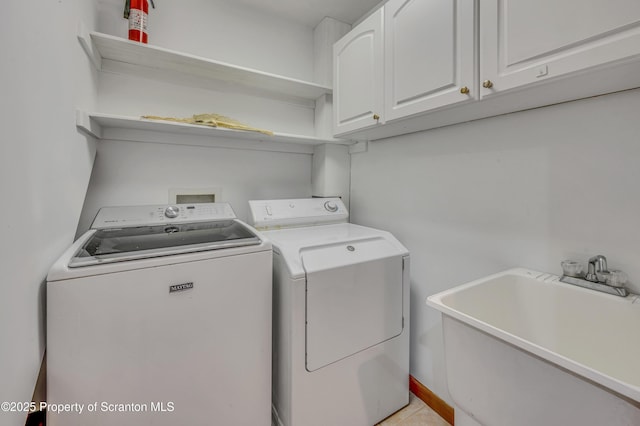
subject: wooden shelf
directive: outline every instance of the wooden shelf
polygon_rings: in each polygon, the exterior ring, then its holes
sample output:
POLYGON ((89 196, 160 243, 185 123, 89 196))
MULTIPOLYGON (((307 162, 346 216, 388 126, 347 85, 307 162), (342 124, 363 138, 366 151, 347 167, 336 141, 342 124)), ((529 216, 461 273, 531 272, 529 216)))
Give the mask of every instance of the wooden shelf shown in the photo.
POLYGON ((243 131, 166 121, 145 119, 137 117, 98 113, 89 113, 77 110, 76 124, 79 129, 99 139, 106 139, 203 146, 213 146, 240 149, 250 149, 286 152, 312 153, 314 145, 328 144, 353 145, 355 141, 339 139, 326 139, 308 136, 280 133, 276 133, 272 136, 256 132, 243 131), (182 136, 177 139, 176 135, 182 136))
POLYGON ((96 67, 100 70, 105 68, 104 60, 116 62, 115 68, 128 70, 137 69, 139 74, 169 79, 178 83, 194 78, 200 81, 214 81, 251 91, 255 91, 258 95, 278 98, 287 97, 308 101, 313 101, 323 95, 332 93, 332 88, 313 83, 247 68, 175 51, 147 44, 143 44, 96 32, 88 33, 81 27, 78 39, 96 67))

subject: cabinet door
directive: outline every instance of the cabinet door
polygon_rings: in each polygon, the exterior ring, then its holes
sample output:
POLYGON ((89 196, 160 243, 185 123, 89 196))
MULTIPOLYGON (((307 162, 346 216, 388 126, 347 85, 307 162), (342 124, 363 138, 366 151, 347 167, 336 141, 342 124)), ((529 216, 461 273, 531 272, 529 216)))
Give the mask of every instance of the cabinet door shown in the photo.
POLYGON ((334 46, 334 134, 341 134, 345 132, 367 128, 384 122, 382 107, 383 87, 382 39, 383 9, 381 8, 340 39, 334 46))
POLYGON ((591 68, 640 56, 640 0, 540 0, 533 1, 519 0, 481 0, 480 5, 480 42, 481 80, 486 87, 481 87, 481 96, 485 97, 498 92, 527 85, 555 77, 564 76, 591 68))
POLYGON ((474 49, 476 35, 475 0, 390 0, 385 6, 385 117, 387 121, 477 98, 477 82, 474 49))

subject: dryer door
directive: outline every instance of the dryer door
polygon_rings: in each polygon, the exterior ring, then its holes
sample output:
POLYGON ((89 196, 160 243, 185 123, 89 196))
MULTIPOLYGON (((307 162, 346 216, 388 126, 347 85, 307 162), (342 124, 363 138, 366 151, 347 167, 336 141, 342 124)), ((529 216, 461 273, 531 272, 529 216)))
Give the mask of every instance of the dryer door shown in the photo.
POLYGON ((307 277, 306 310, 306 370, 313 371, 399 335, 403 327, 403 259, 397 248, 383 238, 372 239, 305 248, 300 252, 307 277))

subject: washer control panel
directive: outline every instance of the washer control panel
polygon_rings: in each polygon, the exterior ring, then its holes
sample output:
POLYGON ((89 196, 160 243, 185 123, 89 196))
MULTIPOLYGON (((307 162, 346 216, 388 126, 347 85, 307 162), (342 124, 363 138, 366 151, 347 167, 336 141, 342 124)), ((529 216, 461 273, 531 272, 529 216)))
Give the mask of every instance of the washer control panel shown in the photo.
POLYGON ((264 200, 255 200, 249 201, 250 212, 249 223, 257 228, 262 230, 291 227, 320 225, 322 224, 348 222, 348 211, 340 198, 309 198, 304 199, 264 200))
POLYGON ((193 204, 161 205, 111 207, 104 207, 100 209, 91 226, 92 229, 141 226, 148 226, 172 223, 181 223, 235 219, 236 215, 229 203, 195 203, 193 204))

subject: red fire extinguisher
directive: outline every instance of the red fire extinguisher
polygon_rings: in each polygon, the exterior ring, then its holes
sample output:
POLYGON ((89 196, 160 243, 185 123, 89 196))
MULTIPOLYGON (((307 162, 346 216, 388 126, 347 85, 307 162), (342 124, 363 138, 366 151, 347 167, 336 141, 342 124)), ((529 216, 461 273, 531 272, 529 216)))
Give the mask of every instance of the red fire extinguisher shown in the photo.
MULTIPOLYGON (((128 19, 129 25, 128 36, 129 40, 145 43, 148 43, 148 12, 149 0, 126 0, 125 5, 124 17, 128 19)), ((151 0, 152 7, 155 8, 153 0, 151 0)))

